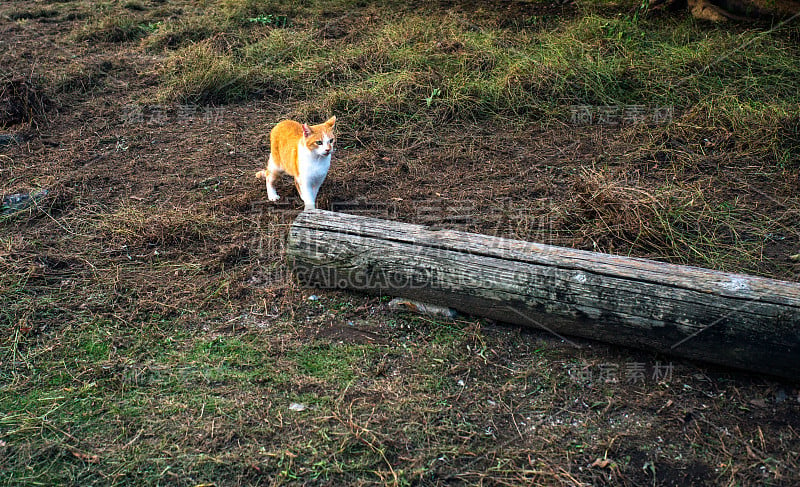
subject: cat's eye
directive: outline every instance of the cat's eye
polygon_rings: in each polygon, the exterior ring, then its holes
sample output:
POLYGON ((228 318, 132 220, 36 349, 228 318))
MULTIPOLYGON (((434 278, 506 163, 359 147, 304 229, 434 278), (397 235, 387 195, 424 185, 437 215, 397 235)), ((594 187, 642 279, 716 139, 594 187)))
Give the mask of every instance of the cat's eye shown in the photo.
POLYGON ((320 146, 324 143, 323 142, 319 140, 315 142, 317 143, 316 144, 320 146))

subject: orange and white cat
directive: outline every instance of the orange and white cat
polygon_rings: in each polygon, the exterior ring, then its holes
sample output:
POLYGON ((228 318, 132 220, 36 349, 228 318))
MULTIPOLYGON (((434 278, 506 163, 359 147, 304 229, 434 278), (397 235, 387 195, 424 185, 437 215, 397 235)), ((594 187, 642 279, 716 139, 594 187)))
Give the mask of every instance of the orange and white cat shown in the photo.
POLYGON ((306 210, 315 208, 315 201, 320 188, 328 172, 335 141, 333 130, 336 120, 335 115, 324 123, 311 126, 291 120, 280 121, 270 132, 270 154, 266 170, 258 171, 256 177, 265 178, 269 201, 277 201, 280 197, 273 186, 280 174, 288 174, 294 177, 296 187, 305 206, 306 210))

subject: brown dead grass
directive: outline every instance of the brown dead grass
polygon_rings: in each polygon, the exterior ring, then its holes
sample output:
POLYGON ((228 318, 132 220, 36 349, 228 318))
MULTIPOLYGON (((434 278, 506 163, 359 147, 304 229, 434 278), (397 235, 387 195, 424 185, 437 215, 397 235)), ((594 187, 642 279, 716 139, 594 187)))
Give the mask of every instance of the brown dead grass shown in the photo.
POLYGON ((46 114, 51 102, 41 85, 42 80, 34 76, 23 76, 13 77, 7 75, 0 77, 0 128, 7 128, 17 125, 23 125, 31 127, 38 127, 39 123, 46 121, 46 114))
MULTIPOLYGON (((35 89, 54 94, 63 105, 48 112, 30 142, 0 149, 0 192, 8 194, 47 187, 52 194, 42 205, 0 221, 0 464, 0 484, 154 485, 158 484, 475 485, 790 485, 798 483, 800 432, 797 385, 584 341, 575 346, 545 334, 464 317, 450 322, 388 311, 384 299, 299 288, 283 260, 286 233, 301 204, 290 181, 281 181, 282 203, 270 204, 252 173, 265 164, 265 137, 273 122, 287 116, 323 117, 330 106, 340 110, 340 146, 319 200, 324 209, 349 202, 385 217, 581 248, 641 256, 800 281, 800 268, 787 257, 798 252, 797 119, 776 112, 752 138, 738 126, 688 111, 668 125, 577 126, 560 117, 543 124, 509 118, 462 120, 446 104, 420 122, 370 91, 325 92, 323 107, 297 101, 307 91, 288 88, 283 78, 257 80, 261 92, 243 102, 223 104, 224 95, 170 102, 158 97, 173 48, 197 49, 233 61, 238 35, 188 37, 174 24, 174 45, 159 31, 141 42, 76 45, 67 41, 90 20, 62 17, 58 24, 15 24, 7 35, 35 43, 38 66, 54 68, 35 89), (644 381, 604 380, 596 374, 611 367, 623 372, 634 363, 645 365, 644 381), (675 367, 670 379, 653 379, 654 368, 669 363, 675 367), (144 109, 141 121, 125 118, 132 106, 144 109), (288 409, 292 402, 308 406, 303 412, 288 409)), ((515 29, 542 28, 520 14, 539 7, 524 1, 493 9, 478 3, 425 7, 489 26, 515 29)), ((375 18, 364 16, 292 19, 301 31, 307 23, 329 43, 351 41, 328 22, 339 19, 358 38, 375 18)), ((326 82, 336 83, 364 65, 384 66, 388 58, 378 51, 329 60, 326 82)), ((420 118, 428 110, 425 91, 399 75, 385 80, 417 103, 420 118)), ((288 35, 280 31, 238 20, 250 35, 288 35)), ((430 43, 440 57, 460 52, 465 43, 430 43)), ((477 53, 468 59, 476 69, 492 69, 477 53)), ((29 61, 5 53, 7 64, 18 68, 29 61)), ((246 2, 228 2, 229 8, 250 8, 246 2)), ((165 7, 142 1, 149 11, 165 7)))

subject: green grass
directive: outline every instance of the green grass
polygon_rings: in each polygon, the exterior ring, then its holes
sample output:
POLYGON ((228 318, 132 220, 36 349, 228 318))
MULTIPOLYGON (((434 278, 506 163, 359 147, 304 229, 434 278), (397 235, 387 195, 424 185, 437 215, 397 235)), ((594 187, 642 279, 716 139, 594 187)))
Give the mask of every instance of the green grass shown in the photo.
POLYGON ((353 372, 354 366, 359 360, 363 360, 366 351, 363 347, 340 345, 320 344, 307 346, 295 352, 293 358, 299 373, 321 379, 333 380, 343 383, 353 379, 353 372))
POLYGON ((75 33, 75 40, 83 42, 95 42, 122 43, 134 41, 142 38, 146 36, 157 29, 156 25, 144 22, 137 18, 130 16, 114 16, 112 17, 104 17, 88 23, 82 28, 75 33))
MULTIPOLYGON (((185 434, 209 436, 206 428, 217 426, 223 438, 234 427, 247 443, 275 428, 275 424, 249 425, 254 416, 288 411, 289 402, 302 402, 311 407, 312 417, 330 414, 340 418, 287 451, 275 453, 292 455, 276 463, 269 460, 268 467, 287 480, 296 477, 326 478, 332 474, 367 472, 383 460, 360 441, 342 444, 328 442, 347 433, 334 398, 345 392, 355 378, 362 375, 361 364, 378 351, 372 347, 321 344, 302 346, 286 356, 275 354, 259 335, 225 336, 209 339, 190 333, 158 338, 160 330, 176 330, 175 324, 158 319, 155 328, 135 334, 126 333, 121 323, 97 322, 71 326, 48 338, 48 353, 25 356, 26 370, 13 374, 0 397, 0 431, 4 442, 14 447, 15 457, 0 479, 15 484, 97 482, 97 468, 114 474, 117 484, 171 479, 165 472, 170 467, 199 480, 212 480, 236 465, 222 466, 219 461, 226 456, 224 449, 206 454, 185 454, 174 450, 173 446, 186 441, 185 434), (255 386, 263 395, 261 407, 249 400, 245 406, 220 391, 239 391, 248 396, 255 386), (123 443, 145 438, 132 449, 107 450, 101 446, 110 436, 123 443), (342 455, 350 460, 320 460, 321 457, 342 455), (310 389, 302 392, 304 376, 308 377, 310 389), (143 356, 141 346, 150 350, 149 357, 143 356), (127 342, 123 349, 110 342, 127 342), (249 426, 237 425, 240 420, 247 420, 249 426), (189 424, 174 428, 188 420, 189 424), (14 394, 6 393, 13 386, 14 394)), ((262 451, 265 461, 275 456, 272 452, 262 451)))
POLYGON ((41 19, 51 19, 58 16, 60 12, 56 9, 44 8, 38 8, 40 9, 28 10, 13 11, 7 16, 14 21, 19 21, 41 19))
MULTIPOLYGON (((571 20, 552 32, 515 32, 486 28, 475 32, 454 17, 447 22, 429 22, 424 15, 409 15, 366 28, 362 42, 343 44, 314 41, 311 28, 272 30, 251 42, 215 53, 204 51, 210 62, 231 63, 253 76, 246 86, 255 93, 259 88, 259 78, 268 78, 275 70, 288 77, 295 90, 295 98, 329 96, 318 91, 363 91, 384 99, 396 99, 395 103, 413 113, 419 112, 425 96, 439 83, 443 93, 439 103, 466 108, 477 115, 509 113, 519 105, 580 104, 679 104, 683 106, 702 101, 712 93, 719 96, 719 89, 742 96, 742 102, 767 102, 796 103, 796 64, 790 62, 792 46, 776 41, 776 36, 759 32, 736 34, 720 29, 698 36, 698 28, 691 19, 657 24, 592 16, 571 20), (719 52, 732 53, 720 59, 719 52)), ((195 86, 186 85, 174 95, 181 97, 201 96, 208 88, 202 83, 195 86)), ((172 55, 177 59, 198 57, 192 48, 172 55)), ((167 81, 176 75, 166 72, 167 81)))
MULTIPOLYGON (((390 16, 361 25, 357 38, 345 41, 319 40, 314 10, 304 15, 313 21, 250 34, 235 23, 222 24, 231 40, 222 43, 206 39, 171 52, 162 75, 165 87, 160 93, 161 99, 228 102, 261 97, 277 98, 306 118, 319 118, 328 113, 346 113, 354 130, 371 130, 392 137, 414 126, 431 126, 449 121, 484 120, 542 123, 568 120, 571 107, 578 105, 601 106, 641 106, 649 112, 670 106, 679 117, 741 133, 777 126, 774 122, 798 118, 800 66, 797 49, 779 33, 752 31, 740 33, 700 26, 690 19, 647 21, 591 14, 562 22, 558 28, 544 31, 476 26, 453 14, 433 23, 424 12, 390 16)), ((785 134, 774 131, 748 141, 758 155, 771 154, 778 164, 790 164, 797 154, 797 145, 785 146, 785 134)), ((235 1, 237 13, 220 12, 221 19, 273 14, 279 10, 258 10, 235 1)), ((178 28, 167 22, 165 30, 178 28)))

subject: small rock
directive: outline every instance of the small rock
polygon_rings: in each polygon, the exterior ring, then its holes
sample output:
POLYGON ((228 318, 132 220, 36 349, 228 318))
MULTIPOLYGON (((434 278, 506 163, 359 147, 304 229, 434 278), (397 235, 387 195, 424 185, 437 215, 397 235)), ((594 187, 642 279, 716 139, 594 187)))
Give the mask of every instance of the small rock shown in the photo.
POLYGON ((14 144, 18 145, 25 141, 22 136, 14 134, 0 134, 0 147, 4 147, 8 145, 14 144))
POLYGON ((4 215, 14 213, 25 209, 38 202, 44 198, 49 192, 45 189, 44 189, 30 193, 22 193, 5 196, 2 200, 2 205, 0 208, 0 214, 4 215))
POLYGON ((308 408, 305 404, 299 403, 291 403, 289 407, 290 410, 295 411, 303 411, 307 409, 308 408))
POLYGON ((316 295, 312 295, 307 298, 310 301, 318 301, 319 299, 320 298, 316 295))
POLYGON ((402 298, 396 298, 388 303, 389 308, 400 311, 410 311, 431 316, 453 319, 457 316, 457 312, 451 308, 436 305, 432 304, 419 302, 402 298))
POLYGON ((461 387, 465 387, 465 383, 464 380, 460 379, 459 381, 458 379, 457 385, 461 387))

